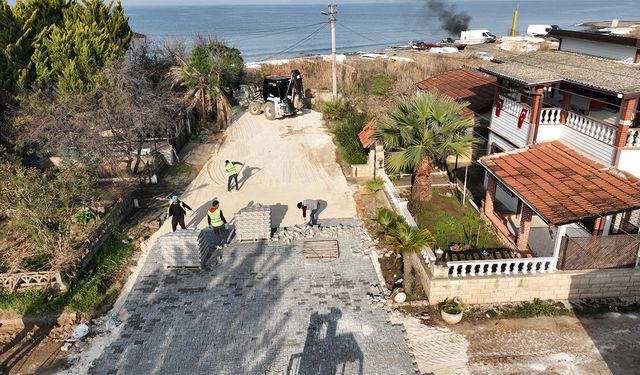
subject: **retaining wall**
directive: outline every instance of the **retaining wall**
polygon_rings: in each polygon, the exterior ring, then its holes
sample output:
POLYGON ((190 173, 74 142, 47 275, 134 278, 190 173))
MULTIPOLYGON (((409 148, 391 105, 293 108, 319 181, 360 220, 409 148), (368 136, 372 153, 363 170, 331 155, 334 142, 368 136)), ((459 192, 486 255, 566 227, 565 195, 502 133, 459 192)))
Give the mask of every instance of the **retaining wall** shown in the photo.
POLYGON ((584 270, 578 271, 558 271, 546 274, 483 276, 459 278, 441 277, 433 275, 429 278, 429 300, 430 304, 436 304, 448 297, 459 296, 467 303, 472 304, 499 303, 523 301, 529 301, 535 298, 559 300, 635 296, 640 296, 640 269, 621 269, 584 270))

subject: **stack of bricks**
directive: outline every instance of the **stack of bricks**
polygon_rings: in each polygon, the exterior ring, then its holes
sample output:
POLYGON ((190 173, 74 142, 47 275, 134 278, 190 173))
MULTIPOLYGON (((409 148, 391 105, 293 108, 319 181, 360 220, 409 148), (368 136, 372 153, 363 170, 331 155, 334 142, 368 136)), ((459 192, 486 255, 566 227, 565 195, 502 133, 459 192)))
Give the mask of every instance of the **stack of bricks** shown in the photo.
POLYGON ((271 238, 271 214, 270 207, 258 206, 253 206, 242 209, 235 216, 236 225, 235 223, 236 239, 239 241, 252 241, 265 240, 271 238))
POLYGON ((165 268, 196 268, 200 269, 215 250, 212 229, 201 230, 197 229, 186 229, 167 234, 159 238, 155 246, 159 248, 160 255, 165 268))

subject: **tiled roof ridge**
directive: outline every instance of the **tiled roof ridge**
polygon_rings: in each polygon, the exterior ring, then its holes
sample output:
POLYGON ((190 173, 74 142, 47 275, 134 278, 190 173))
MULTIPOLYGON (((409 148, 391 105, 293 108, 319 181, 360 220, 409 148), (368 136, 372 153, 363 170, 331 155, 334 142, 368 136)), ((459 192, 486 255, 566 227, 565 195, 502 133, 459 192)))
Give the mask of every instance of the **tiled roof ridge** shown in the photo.
POLYGON ((579 156, 579 160, 574 158, 574 161, 584 165, 586 167, 600 171, 606 171, 610 173, 615 177, 633 184, 636 185, 640 184, 640 180, 632 174, 621 170, 613 166, 607 166, 597 161, 590 158, 579 151, 559 140, 552 140, 529 145, 525 147, 499 153, 483 156, 479 159, 490 161, 488 160, 498 159, 508 155, 512 155, 521 153, 550 146, 554 146, 555 147, 568 156, 570 156, 568 152, 574 152, 579 156))

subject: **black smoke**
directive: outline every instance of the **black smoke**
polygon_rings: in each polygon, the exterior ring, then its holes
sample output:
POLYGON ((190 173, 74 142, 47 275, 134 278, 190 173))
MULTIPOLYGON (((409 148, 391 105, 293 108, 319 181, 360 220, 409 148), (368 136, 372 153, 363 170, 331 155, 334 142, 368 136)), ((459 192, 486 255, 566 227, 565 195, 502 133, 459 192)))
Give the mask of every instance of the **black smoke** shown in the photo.
POLYGON ((455 6, 447 3, 446 1, 440 0, 428 0, 428 7, 439 19, 441 28, 447 31, 451 36, 458 36, 460 32, 468 29, 472 17, 467 13, 463 11, 457 13, 455 6))

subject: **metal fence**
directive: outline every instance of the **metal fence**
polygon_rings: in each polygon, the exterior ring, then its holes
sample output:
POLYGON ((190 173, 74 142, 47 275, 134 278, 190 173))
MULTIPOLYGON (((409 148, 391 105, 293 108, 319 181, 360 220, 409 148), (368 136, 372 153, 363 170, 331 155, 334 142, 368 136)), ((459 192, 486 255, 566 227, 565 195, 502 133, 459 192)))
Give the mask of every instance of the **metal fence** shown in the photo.
POLYGON ((640 246, 640 235, 611 235, 607 236, 571 237, 565 236, 562 241, 559 257, 558 268, 563 270, 601 269, 612 268, 632 267, 637 265, 638 257, 640 246))

